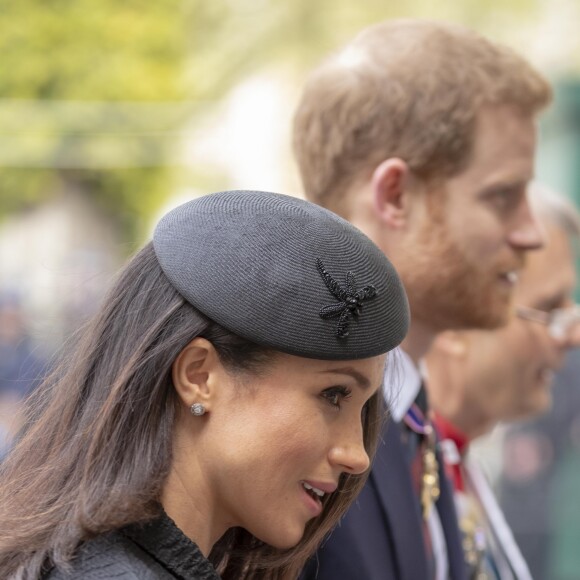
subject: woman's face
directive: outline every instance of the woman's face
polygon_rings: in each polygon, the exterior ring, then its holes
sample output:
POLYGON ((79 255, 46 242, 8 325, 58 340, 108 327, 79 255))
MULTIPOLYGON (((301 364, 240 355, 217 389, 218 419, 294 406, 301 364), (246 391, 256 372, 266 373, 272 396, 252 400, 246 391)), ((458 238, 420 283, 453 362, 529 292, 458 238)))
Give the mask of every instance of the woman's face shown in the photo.
POLYGON ((307 521, 320 515, 323 506, 318 494, 324 492, 324 497, 336 490, 341 473, 361 474, 369 467, 369 459, 363 444, 362 412, 366 403, 382 384, 385 355, 358 361, 320 361, 279 354, 256 376, 234 377, 223 368, 207 381, 215 394, 207 414, 201 417, 188 417, 196 426, 197 435, 190 451, 195 460, 182 464, 181 481, 197 482, 191 492, 213 506, 214 530, 241 526, 264 542, 278 548, 289 548, 301 541, 307 521), (201 495, 198 480, 201 472, 203 478, 201 495), (182 472, 184 468, 189 470, 189 476, 182 472))

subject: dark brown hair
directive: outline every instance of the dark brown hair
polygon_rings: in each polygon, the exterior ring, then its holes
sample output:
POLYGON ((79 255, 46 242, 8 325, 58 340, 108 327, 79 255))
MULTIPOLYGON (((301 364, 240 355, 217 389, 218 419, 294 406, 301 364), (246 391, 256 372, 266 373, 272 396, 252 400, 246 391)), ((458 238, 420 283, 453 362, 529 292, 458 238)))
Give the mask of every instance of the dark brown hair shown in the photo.
MULTIPOLYGON (((28 424, 15 448, 0 467, 0 577, 33 580, 53 565, 65 567, 80 543, 96 535, 158 516, 161 492, 172 462, 172 435, 178 402, 171 378, 171 367, 178 354, 194 337, 203 336, 213 344, 226 368, 232 372, 256 373, 277 354, 230 333, 200 313, 179 295, 163 274, 150 243, 127 265, 104 301, 102 309, 88 327, 73 352, 64 358, 28 402, 28 424)), ((344 476, 340 490, 328 499, 321 517, 310 523, 299 546, 282 552, 265 545, 243 529, 232 529, 215 545, 210 558, 225 578, 295 578, 305 561, 348 506, 365 481, 363 477, 344 476)), ((366 449, 372 454, 380 419, 380 397, 375 395, 368 404, 364 428, 366 449)))

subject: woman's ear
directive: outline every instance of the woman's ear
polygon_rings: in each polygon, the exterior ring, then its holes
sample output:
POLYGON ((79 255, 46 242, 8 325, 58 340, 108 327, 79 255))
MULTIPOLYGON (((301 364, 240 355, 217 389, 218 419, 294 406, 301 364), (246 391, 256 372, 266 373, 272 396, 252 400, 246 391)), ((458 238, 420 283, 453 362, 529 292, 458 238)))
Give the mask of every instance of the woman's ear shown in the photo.
POLYGON ((406 162, 398 158, 389 158, 376 167, 373 173, 372 180, 373 197, 375 210, 386 225, 397 229, 403 227, 406 221, 409 200, 406 191, 410 175, 410 171, 406 162))
POLYGON ((190 342, 179 354, 173 363, 172 372, 173 385, 180 399, 186 407, 190 408, 195 403, 203 405, 206 412, 211 410, 212 401, 215 399, 214 386, 217 382, 213 379, 215 375, 223 370, 217 352, 211 342, 203 338, 197 337, 190 342))

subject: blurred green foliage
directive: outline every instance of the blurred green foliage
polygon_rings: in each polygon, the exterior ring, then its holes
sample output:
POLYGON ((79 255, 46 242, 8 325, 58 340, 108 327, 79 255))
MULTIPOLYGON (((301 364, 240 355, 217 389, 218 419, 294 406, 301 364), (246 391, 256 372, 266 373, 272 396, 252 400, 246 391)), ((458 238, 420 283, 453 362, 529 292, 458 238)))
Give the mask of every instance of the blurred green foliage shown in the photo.
MULTIPOLYGON (((83 168, 81 163, 68 163, 71 151, 75 160, 83 148, 88 158, 100 133, 120 130, 106 126, 107 118, 71 120, 50 104, 71 101, 175 101, 185 97, 182 75, 185 58, 185 27, 181 0, 158 0, 148 3, 124 0, 45 0, 38 2, 31 0, 0 0, 0 53, 3 57, 0 73, 0 98, 42 101, 45 105, 20 114, 11 109, 0 120, 0 130, 4 147, 16 146, 24 150, 14 164, 4 163, 0 171, 0 215, 38 202, 58 193, 67 184, 81 185, 84 192, 115 216, 123 216, 119 223, 131 236, 137 231, 141 217, 157 205, 171 186, 170 168, 154 162, 140 167, 121 167, 93 167, 83 168), (40 146, 43 150, 38 164, 34 153, 40 146)), ((143 139, 138 136, 123 146, 159 148, 148 154, 148 159, 163 160, 164 141, 143 139)), ((133 127, 126 114, 123 119, 112 119, 117 128, 130 133, 133 127)), ((115 153, 122 160, 124 152, 122 148, 115 153)))
POLYGON ((40 3, 33 0, 1 0, 0 5, 0 44, 4 61, 0 83, 0 92, 4 98, 116 100, 171 99, 181 96, 180 89, 179 68, 183 60, 184 36, 181 32, 183 24, 180 0, 158 0, 145 5, 141 2, 122 0, 44 0, 40 3))

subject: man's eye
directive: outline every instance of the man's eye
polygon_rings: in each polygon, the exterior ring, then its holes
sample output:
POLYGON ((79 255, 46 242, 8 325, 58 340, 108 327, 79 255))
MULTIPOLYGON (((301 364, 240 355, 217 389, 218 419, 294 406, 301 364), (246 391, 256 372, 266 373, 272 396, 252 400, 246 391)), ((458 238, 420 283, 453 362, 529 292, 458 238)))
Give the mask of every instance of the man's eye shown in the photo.
POLYGON ((322 393, 322 397, 330 404, 334 407, 340 409, 342 401, 347 399, 350 397, 351 393, 350 389, 342 386, 337 386, 326 389, 322 393))
POLYGON ((550 315, 555 311, 565 308, 567 306, 564 300, 560 299, 556 299, 558 300, 553 300, 544 302, 538 305, 537 309, 545 312, 550 315))
POLYGON ((493 207, 500 211, 508 211, 515 210, 519 205, 525 195, 525 189, 509 187, 500 187, 488 191, 485 197, 493 207))
POLYGON ((517 194, 514 194, 514 192, 507 190, 500 190, 495 192, 491 198, 492 201, 497 208, 502 209, 509 209, 515 206, 519 201, 517 194))

